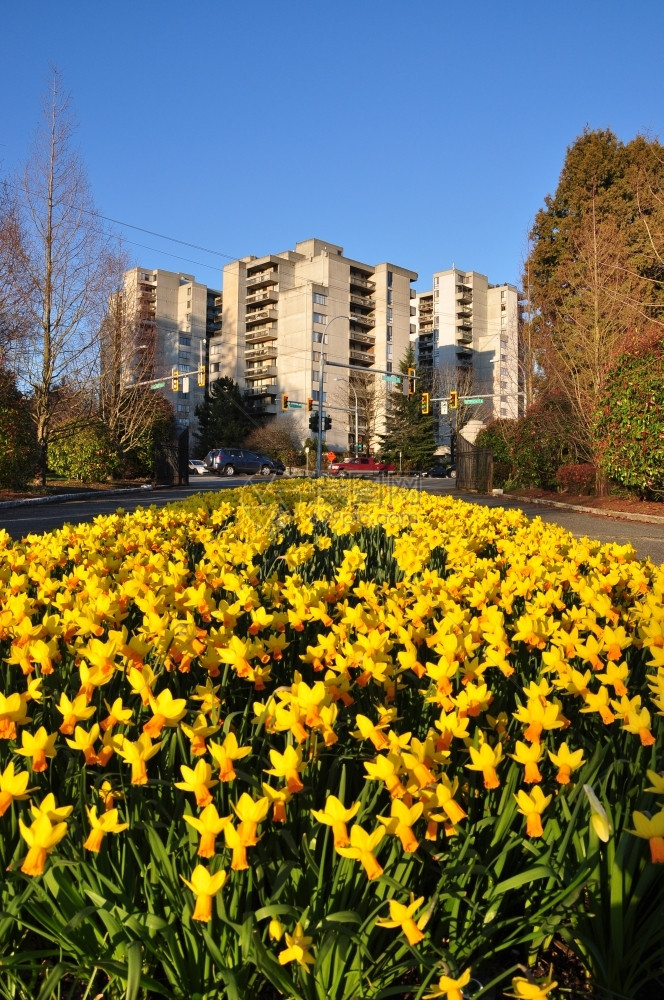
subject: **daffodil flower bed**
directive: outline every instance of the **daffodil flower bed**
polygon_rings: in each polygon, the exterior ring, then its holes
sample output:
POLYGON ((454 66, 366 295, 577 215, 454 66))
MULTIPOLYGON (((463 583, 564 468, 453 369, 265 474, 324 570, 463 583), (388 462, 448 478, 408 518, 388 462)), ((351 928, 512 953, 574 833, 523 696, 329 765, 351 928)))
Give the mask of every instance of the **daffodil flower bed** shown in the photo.
POLYGON ((498 987, 512 996, 555 997, 556 981, 529 973, 539 955, 557 941, 576 951, 596 984, 629 998, 663 972, 664 787, 660 717, 664 712, 664 570, 637 559, 629 547, 575 539, 561 528, 509 512, 391 487, 297 481, 197 497, 187 503, 106 516, 17 543, 0 534, 0 638, 3 664, 0 697, 0 998, 89 996, 317 1000, 487 996, 498 987))

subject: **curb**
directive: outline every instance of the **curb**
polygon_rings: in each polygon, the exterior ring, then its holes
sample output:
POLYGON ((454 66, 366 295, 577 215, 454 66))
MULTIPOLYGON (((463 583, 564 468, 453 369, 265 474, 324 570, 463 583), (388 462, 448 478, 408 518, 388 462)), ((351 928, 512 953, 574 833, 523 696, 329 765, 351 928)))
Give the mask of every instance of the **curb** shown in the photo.
POLYGON ((94 497, 112 496, 145 491, 151 491, 154 487, 150 485, 138 487, 124 488, 113 490, 104 490, 88 491, 70 494, 61 494, 45 497, 37 497, 20 500, 0 501, 0 509, 28 506, 39 506, 57 503, 69 500, 82 499, 86 499, 94 497))
POLYGON ((616 511, 576 505, 540 498, 535 498, 516 496, 508 493, 505 497, 523 503, 538 504, 573 511, 618 519, 623 519, 646 523, 664 524, 664 517, 653 515, 616 511))

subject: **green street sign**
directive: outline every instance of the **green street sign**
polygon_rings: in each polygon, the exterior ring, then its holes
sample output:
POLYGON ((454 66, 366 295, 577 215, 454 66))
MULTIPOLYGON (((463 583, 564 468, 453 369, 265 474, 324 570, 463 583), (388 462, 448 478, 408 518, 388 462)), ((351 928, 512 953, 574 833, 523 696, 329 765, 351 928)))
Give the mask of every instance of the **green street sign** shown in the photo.
POLYGON ((484 400, 483 398, 472 398, 468 399, 464 399, 463 402, 466 405, 478 405, 483 404, 484 400))
POLYGON ((391 383, 401 383, 406 376, 387 375, 383 375, 381 380, 391 383))
POLYGON ((289 401, 288 406, 289 409, 302 409, 303 407, 303 403, 299 402, 297 402, 289 401))
POLYGON ((151 390, 156 390, 161 389, 165 387, 165 381, 158 381, 160 382, 153 383, 150 387, 151 390))

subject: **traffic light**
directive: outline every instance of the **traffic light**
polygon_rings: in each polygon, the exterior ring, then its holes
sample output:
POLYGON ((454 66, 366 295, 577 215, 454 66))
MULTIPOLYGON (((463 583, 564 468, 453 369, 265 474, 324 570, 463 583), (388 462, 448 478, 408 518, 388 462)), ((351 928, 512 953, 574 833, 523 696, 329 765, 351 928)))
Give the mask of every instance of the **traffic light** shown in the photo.
POLYGON ((316 410, 309 419, 309 427, 311 431, 317 434, 319 431, 319 414, 316 410))
POLYGON ((309 413, 313 412, 313 407, 314 401, 311 397, 307 399, 307 410, 309 413))
POLYGON ((415 392, 415 368, 411 367, 412 368, 408 368, 408 394, 412 396, 415 392))
POLYGON ((206 374, 204 368, 200 368, 198 371, 198 375, 197 382, 198 386, 205 386, 206 382, 206 374))
POLYGON ((427 392, 423 392, 421 400, 421 412, 424 416, 429 414, 430 400, 430 394, 427 392))
POLYGON ((324 418, 323 430, 326 431, 331 429, 332 425, 332 419, 331 417, 326 415, 324 418))
POLYGON ((289 406, 289 398, 287 394, 283 393, 281 399, 282 397, 282 402, 281 407, 282 411, 284 411, 288 410, 289 406))
POLYGON ((458 408, 458 391, 454 390, 450 392, 449 405, 449 409, 454 409, 458 408))
POLYGON ((179 391, 179 372, 176 367, 172 367, 172 381, 171 385, 172 387, 172 391, 176 393, 179 391))

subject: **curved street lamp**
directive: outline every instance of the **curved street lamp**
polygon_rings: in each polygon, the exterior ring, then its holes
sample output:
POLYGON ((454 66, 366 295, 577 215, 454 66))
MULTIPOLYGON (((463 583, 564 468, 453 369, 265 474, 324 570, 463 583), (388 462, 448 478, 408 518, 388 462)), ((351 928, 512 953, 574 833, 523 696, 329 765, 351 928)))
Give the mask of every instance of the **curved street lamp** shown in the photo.
POLYGON ((324 422, 323 403, 324 373, 324 356, 325 336, 330 327, 333 322, 339 319, 344 319, 350 322, 350 318, 346 315, 340 314, 330 318, 325 327, 320 344, 319 369, 318 428, 317 454, 316 469, 316 476, 321 477, 322 459, 322 439, 324 422))

